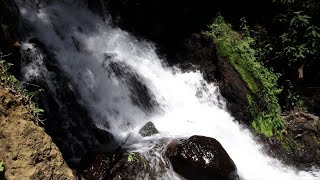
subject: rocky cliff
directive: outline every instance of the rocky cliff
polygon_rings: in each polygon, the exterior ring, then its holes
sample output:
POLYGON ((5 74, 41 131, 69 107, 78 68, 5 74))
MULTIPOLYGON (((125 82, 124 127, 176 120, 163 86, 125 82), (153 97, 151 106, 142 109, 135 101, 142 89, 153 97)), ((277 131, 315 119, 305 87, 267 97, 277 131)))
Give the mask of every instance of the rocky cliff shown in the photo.
POLYGON ((7 180, 36 179, 53 179, 60 180, 75 179, 72 171, 65 162, 59 150, 50 137, 45 133, 44 129, 37 125, 37 118, 32 114, 32 110, 27 106, 28 102, 19 92, 1 85, 0 88, 0 141, 1 146, 0 149, 0 157, 4 162, 5 168, 4 175, 7 180))

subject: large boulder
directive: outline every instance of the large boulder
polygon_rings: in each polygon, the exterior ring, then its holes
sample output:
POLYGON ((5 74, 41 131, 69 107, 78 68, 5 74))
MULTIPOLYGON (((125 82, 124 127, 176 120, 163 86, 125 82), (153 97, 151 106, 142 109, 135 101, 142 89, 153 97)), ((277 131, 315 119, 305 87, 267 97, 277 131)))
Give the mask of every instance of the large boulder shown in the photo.
POLYGON ((166 155, 171 162, 174 170, 185 178, 192 180, 207 180, 211 179, 228 180, 234 180, 238 179, 237 170, 236 166, 232 160, 222 146, 216 139, 202 136, 193 136, 188 139, 176 140, 173 141, 167 146, 166 155))
POLYGON ((149 167, 147 162, 141 154, 137 153, 129 153, 124 150, 120 147, 110 150, 110 148, 107 148, 102 151, 91 152, 86 155, 82 160, 83 169, 79 174, 82 179, 97 179, 101 180, 108 179, 119 180, 124 179, 128 180, 143 179, 148 172, 149 167), (108 151, 104 150, 108 149, 108 151))

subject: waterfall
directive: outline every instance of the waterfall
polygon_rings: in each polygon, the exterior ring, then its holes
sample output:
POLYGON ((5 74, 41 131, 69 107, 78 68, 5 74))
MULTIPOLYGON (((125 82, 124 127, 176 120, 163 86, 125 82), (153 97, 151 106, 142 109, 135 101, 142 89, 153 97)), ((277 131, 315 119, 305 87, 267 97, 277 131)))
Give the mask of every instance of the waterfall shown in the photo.
MULTIPOLYGON (((206 82, 200 72, 184 72, 175 67, 168 67, 163 60, 158 57, 152 44, 146 41, 140 41, 128 33, 112 25, 111 21, 102 19, 91 12, 86 8, 85 3, 76 3, 72 0, 57 0, 48 2, 16 0, 25 23, 28 28, 28 38, 23 45, 22 51, 30 56, 34 56, 33 61, 26 63, 23 69, 26 81, 34 79, 43 79, 48 85, 51 91, 56 92, 57 85, 53 78, 54 74, 48 72, 44 66, 44 56, 27 40, 35 38, 41 42, 57 61, 57 65, 71 82, 67 86, 78 93, 77 100, 87 111, 96 126, 112 133, 116 139, 123 141, 131 134, 128 145, 141 151, 149 144, 144 144, 146 139, 153 139, 185 137, 193 135, 202 135, 216 138, 224 147, 237 166, 240 177, 246 180, 268 180, 273 179, 286 180, 303 180, 320 179, 319 171, 308 172, 295 170, 282 164, 277 160, 267 156, 260 145, 256 142, 249 130, 237 123, 231 115, 226 110, 224 99, 220 95, 218 85, 206 82), (139 130, 148 121, 152 121, 161 133, 153 137, 143 138, 137 134, 139 130)), ((168 170, 170 175, 166 176, 167 179, 179 179, 172 170, 168 170)), ((58 92, 54 95, 59 96, 58 92)))

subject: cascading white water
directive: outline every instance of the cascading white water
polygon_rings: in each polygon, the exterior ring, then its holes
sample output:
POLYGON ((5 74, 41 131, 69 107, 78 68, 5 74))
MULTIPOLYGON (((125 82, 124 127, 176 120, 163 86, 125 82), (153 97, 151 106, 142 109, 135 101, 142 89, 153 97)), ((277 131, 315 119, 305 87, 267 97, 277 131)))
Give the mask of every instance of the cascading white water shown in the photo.
MULTIPOLYGON (((183 72, 176 68, 166 67, 163 62, 156 54, 153 46, 147 42, 139 41, 126 32, 111 26, 109 22, 103 21, 83 6, 73 4, 72 0, 65 0, 49 2, 38 7, 39 9, 32 7, 22 0, 15 0, 20 7, 21 15, 30 28, 29 38, 38 38, 56 58, 61 68, 70 78, 81 97, 79 101, 87 108, 98 127, 109 130, 119 139, 125 139, 129 133, 133 134, 130 142, 133 147, 142 147, 147 145, 143 144, 144 140, 137 132, 147 121, 153 121, 161 134, 147 139, 153 139, 183 137, 194 135, 202 135, 216 138, 224 147, 237 166, 239 175, 244 179, 251 180, 275 179, 284 180, 320 179, 319 171, 310 172, 298 171, 283 165, 278 161, 264 154, 261 146, 256 143, 251 133, 235 121, 226 110, 223 99, 219 93, 218 87, 214 84, 207 83, 199 72, 183 72), (132 79, 144 85, 149 93, 144 94, 153 101, 153 109, 143 108, 132 101, 132 97, 139 98, 144 98, 133 94, 132 79), (112 69, 112 65, 116 65, 120 72, 112 69), (107 120, 110 127, 104 125, 107 120)), ((27 78, 49 78, 41 74, 43 63, 39 62, 40 58, 36 58, 37 62, 24 67, 27 78)), ((173 173, 169 173, 167 179, 179 179, 173 173)), ((32 49, 32 45, 25 43, 22 47, 32 49)))

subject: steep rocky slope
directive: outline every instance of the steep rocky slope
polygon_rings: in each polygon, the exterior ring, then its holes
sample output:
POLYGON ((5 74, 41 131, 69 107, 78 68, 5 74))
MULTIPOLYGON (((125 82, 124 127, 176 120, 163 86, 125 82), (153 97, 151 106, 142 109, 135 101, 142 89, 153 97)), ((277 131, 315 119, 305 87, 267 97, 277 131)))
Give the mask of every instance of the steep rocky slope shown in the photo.
POLYGON ((0 141, 0 159, 4 160, 5 168, 4 174, 6 179, 15 179, 19 180, 24 179, 55 179, 60 180, 75 179, 72 171, 63 160, 62 155, 56 145, 53 143, 51 138, 45 133, 43 128, 40 127, 36 124, 37 120, 31 113, 31 109, 26 106, 28 103, 26 99, 18 92, 14 90, 6 88, 2 85, 0 87, 0 141))

